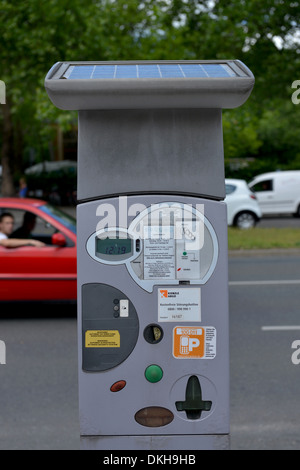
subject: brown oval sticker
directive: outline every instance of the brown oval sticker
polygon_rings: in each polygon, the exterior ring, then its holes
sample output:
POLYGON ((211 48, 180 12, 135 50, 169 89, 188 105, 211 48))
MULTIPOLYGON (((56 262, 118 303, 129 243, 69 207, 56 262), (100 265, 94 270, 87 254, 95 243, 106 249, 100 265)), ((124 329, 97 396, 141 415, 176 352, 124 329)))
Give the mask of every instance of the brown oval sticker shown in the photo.
POLYGON ((153 407, 147 407, 140 410, 135 414, 135 420, 140 424, 144 426, 151 427, 159 427, 164 426, 172 422, 174 418, 173 413, 169 410, 165 408, 152 406, 153 407))

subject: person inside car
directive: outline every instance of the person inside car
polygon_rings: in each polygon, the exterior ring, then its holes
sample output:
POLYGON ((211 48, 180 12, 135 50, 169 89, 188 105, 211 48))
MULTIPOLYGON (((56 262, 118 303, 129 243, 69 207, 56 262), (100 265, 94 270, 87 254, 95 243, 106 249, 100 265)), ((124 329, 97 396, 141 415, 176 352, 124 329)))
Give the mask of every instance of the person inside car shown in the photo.
POLYGON ((23 220, 22 226, 15 230, 10 236, 10 238, 27 239, 32 239, 32 237, 31 233, 34 229, 36 224, 36 216, 33 212, 26 211, 24 215, 23 220))
POLYGON ((24 246, 29 246, 42 247, 46 245, 44 243, 37 240, 31 239, 25 239, 9 238, 13 231, 14 225, 14 218, 12 214, 8 212, 0 214, 0 246, 7 248, 16 248, 24 246))

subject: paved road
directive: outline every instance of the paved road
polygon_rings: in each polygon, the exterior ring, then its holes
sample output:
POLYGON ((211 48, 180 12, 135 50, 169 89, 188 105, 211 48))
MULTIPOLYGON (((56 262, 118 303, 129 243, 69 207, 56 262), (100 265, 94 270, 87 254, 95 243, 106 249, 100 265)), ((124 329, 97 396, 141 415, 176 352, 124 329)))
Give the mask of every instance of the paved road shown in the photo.
POLYGON ((259 228, 282 228, 287 227, 296 228, 300 228, 300 218, 297 218, 292 216, 288 216, 274 217, 269 216, 267 217, 263 217, 257 226, 259 228))
POLYGON ((293 365, 291 358, 293 341, 300 339, 300 319, 299 298, 300 276, 300 256, 290 256, 283 255, 263 258, 234 258, 230 260, 230 331, 231 359, 231 419, 232 449, 300 449, 300 409, 299 402, 300 366, 293 365))
POLYGON ((76 449, 79 445, 78 415, 77 368, 77 351, 76 314, 73 307, 61 307, 55 306, 55 315, 46 305, 38 308, 17 309, 13 309, 9 306, 5 309, 1 305, 0 338, 6 343, 6 365, 0 365, 0 449, 76 449))
MULTIPOLYGON (((300 255, 235 258, 230 258, 230 314, 231 366, 231 431, 232 449, 300 449, 300 408, 299 404, 300 366, 293 365, 291 359, 292 352, 291 345, 294 340, 300 339, 300 330, 286 330, 286 327, 299 327, 300 323, 299 297, 300 255), (273 327, 285 327, 278 330, 273 327)), ((1 305, 0 320, 0 339, 5 341, 7 349, 7 365, 0 365, 0 449, 77 449, 79 445, 78 414, 76 317, 74 307, 50 308, 43 306, 33 309, 13 309, 9 304, 6 308, 1 305)))

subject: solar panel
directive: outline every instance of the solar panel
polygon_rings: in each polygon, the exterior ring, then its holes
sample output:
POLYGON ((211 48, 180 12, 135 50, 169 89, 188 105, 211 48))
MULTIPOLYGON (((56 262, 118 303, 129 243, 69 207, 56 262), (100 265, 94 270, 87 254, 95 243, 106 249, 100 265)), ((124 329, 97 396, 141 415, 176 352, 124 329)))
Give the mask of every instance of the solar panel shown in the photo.
POLYGON ((153 79, 158 78, 219 78, 237 77, 236 72, 226 64, 206 63, 202 64, 198 63, 171 63, 161 64, 126 64, 80 65, 70 65, 62 77, 68 79, 138 79, 149 78, 153 79))

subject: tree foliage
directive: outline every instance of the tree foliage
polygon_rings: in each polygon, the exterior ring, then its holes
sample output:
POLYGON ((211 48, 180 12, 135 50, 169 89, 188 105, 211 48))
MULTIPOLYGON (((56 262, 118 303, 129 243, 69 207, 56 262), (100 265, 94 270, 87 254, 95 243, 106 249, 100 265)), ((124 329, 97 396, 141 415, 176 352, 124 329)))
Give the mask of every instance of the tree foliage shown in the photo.
POLYGON ((0 0, 1 30, 1 50, 0 79, 6 82, 7 104, 0 107, 2 130, 0 141, 2 148, 2 162, 5 179, 4 193, 8 194, 13 192, 12 176, 21 173, 28 164, 28 149, 34 150, 36 160, 48 158, 48 144, 52 137, 55 123, 66 129, 77 118, 75 113, 61 112, 52 105, 45 92, 43 84, 46 73, 56 61, 68 60, 215 59, 240 59, 252 70, 256 78, 255 89, 247 103, 238 110, 224 111, 224 136, 226 161, 254 157, 265 165, 276 167, 300 167, 299 108, 291 102, 292 82, 300 78, 299 1, 269 0, 163 0, 38 0, 18 1, 0 0))

